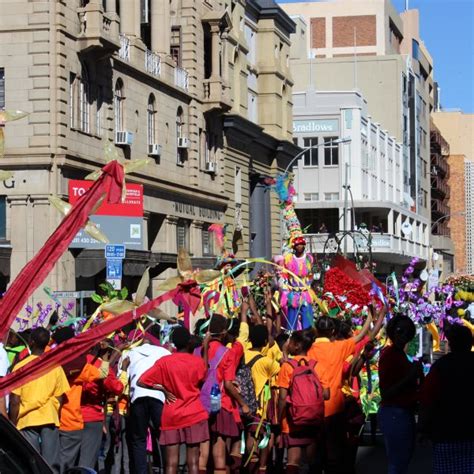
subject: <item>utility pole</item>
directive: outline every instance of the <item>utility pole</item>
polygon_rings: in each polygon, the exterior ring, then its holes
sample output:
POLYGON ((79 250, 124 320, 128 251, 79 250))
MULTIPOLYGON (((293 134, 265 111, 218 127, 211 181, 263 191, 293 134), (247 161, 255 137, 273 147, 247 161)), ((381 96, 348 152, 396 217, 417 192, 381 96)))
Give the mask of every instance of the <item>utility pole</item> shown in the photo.
MULTIPOLYGON (((344 233, 347 229, 347 220, 348 198, 348 191, 349 169, 349 164, 346 160, 345 165, 345 174, 344 183, 345 181, 344 190, 344 201, 343 228, 344 233)), ((347 239, 344 235, 344 255, 347 256, 347 239)))

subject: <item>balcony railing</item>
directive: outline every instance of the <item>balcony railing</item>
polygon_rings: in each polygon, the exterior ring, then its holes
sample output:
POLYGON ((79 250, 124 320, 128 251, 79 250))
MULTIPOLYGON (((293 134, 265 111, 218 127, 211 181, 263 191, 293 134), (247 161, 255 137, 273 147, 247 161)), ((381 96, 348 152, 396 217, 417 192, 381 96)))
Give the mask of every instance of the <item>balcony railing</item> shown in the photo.
POLYGON ((145 53, 145 68, 147 72, 155 76, 159 77, 161 73, 161 57, 156 53, 147 49, 145 53))
POLYGON ((232 106, 232 101, 229 92, 229 88, 220 77, 218 78, 213 78, 205 79, 203 84, 204 86, 204 107, 208 110, 216 108, 230 110, 232 106))
POLYGON ((120 44, 119 57, 123 60, 129 62, 130 60, 130 44, 131 44, 130 40, 126 35, 122 34, 120 36, 120 44))
POLYGON ((178 66, 176 66, 174 73, 175 85, 180 88, 185 90, 188 91, 189 85, 189 76, 188 71, 178 66))

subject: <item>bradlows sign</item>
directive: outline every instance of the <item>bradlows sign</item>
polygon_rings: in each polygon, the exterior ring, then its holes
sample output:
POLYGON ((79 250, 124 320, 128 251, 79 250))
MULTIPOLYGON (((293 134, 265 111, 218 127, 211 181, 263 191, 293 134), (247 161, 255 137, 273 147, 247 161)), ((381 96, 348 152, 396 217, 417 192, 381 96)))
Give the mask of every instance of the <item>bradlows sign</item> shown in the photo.
POLYGON ((293 123, 293 133, 306 133, 339 132, 339 123, 337 119, 328 119, 324 120, 322 119, 320 120, 295 120, 293 123))

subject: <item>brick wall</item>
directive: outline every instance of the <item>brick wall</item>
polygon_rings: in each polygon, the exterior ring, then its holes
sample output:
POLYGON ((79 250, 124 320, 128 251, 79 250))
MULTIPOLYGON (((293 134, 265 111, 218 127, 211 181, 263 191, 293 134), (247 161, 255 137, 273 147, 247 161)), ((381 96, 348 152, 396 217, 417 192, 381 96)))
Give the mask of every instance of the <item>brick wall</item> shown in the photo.
POLYGON ((354 45, 354 27, 356 30, 356 40, 357 46, 372 46, 376 45, 376 15, 362 15, 360 16, 347 16, 333 17, 333 47, 346 47, 354 45))
POLYGON ((450 174, 448 182, 450 189, 450 198, 449 200, 451 215, 449 222, 450 235, 454 245, 455 259, 455 272, 462 272, 466 270, 466 234, 465 217, 458 214, 465 211, 465 189, 464 182, 465 178, 464 163, 464 155, 451 155, 448 159, 450 174))
POLYGON ((326 48, 326 18, 311 18, 311 36, 312 48, 326 48))

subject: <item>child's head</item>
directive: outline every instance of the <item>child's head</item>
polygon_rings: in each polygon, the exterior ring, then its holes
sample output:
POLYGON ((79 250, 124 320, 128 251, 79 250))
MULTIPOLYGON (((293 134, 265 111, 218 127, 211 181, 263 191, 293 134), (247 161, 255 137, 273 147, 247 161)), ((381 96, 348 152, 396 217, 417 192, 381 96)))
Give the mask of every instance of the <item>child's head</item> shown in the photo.
POLYGON ((291 336, 290 335, 288 350, 291 355, 306 355, 308 351, 311 347, 313 342, 313 339, 310 332, 303 330, 293 332, 291 336))
POLYGON ((389 321, 387 325, 386 330, 387 335, 394 345, 400 348, 402 348, 415 337, 416 332, 416 328, 414 323, 409 317, 402 315, 396 315, 389 321))
POLYGON ((251 343, 253 348, 262 348, 266 346, 268 342, 268 333, 267 329, 264 325, 258 324, 260 325, 255 325, 250 327, 249 332, 249 339, 251 343))
POLYGON ((335 324, 333 319, 327 316, 322 316, 317 319, 316 323, 316 327, 317 337, 333 338, 335 329, 335 324))
POLYGON ((352 335, 352 329, 351 324, 344 320, 335 319, 334 322, 336 323, 335 334, 335 338, 338 340, 342 340, 349 339, 352 335))
POLYGON ((172 331, 171 337, 171 341, 178 351, 180 351, 188 349, 190 342, 191 336, 188 330, 185 327, 179 326, 172 331))
POLYGON ((201 331, 202 327, 208 320, 205 318, 201 318, 197 320, 194 327, 194 335, 199 336, 197 337, 202 337, 201 335, 201 331))
POLYGON ((35 350, 43 351, 49 343, 50 339, 50 334, 48 330, 42 327, 37 328, 33 329, 30 335, 30 347, 32 351, 35 350))
POLYGON ((448 339, 450 351, 454 353, 466 353, 470 352, 473 344, 473 339, 472 334, 470 329, 465 326, 462 326, 458 324, 454 324, 446 330, 446 338, 448 339))
POLYGON ((226 336, 227 332, 228 323, 226 318, 219 314, 214 314, 211 318, 209 326, 209 331, 214 339, 222 339, 226 336))
POLYGON ((239 336, 240 328, 240 320, 237 318, 229 318, 228 321, 227 331, 228 337, 231 341, 233 341, 239 336))
POLYGON ((280 350, 283 350, 283 347, 289 337, 289 334, 285 332, 282 332, 276 336, 275 341, 277 344, 280 350))

